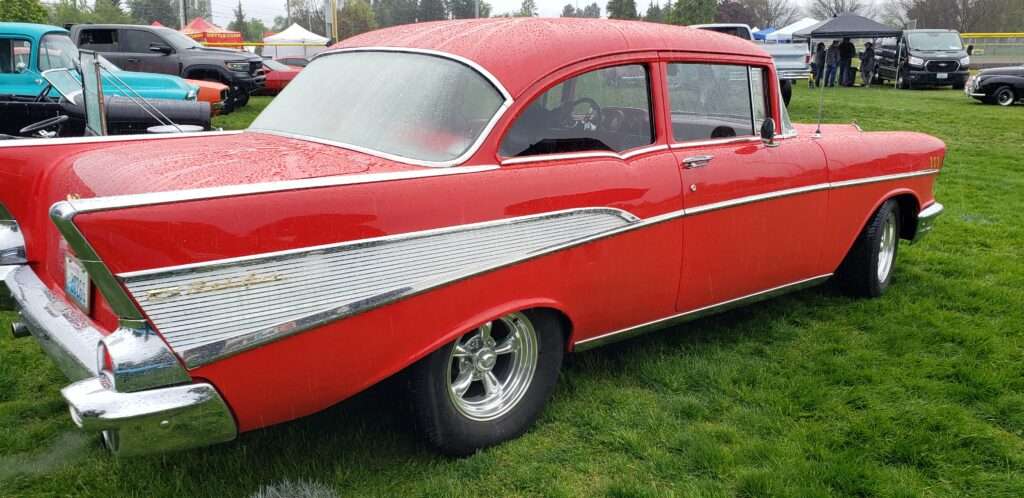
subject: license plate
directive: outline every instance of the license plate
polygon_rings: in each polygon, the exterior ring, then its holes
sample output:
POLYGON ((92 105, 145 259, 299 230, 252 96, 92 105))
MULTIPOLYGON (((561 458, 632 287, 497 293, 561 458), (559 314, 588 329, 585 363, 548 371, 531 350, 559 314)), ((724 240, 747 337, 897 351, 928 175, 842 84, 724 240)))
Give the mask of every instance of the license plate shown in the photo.
POLYGON ((87 272, 80 262, 76 259, 70 256, 65 256, 65 291, 82 309, 88 313, 90 309, 91 285, 87 272))
POLYGON ((948 75, 948 73, 937 73, 936 77, 938 78, 936 79, 947 79, 948 75))

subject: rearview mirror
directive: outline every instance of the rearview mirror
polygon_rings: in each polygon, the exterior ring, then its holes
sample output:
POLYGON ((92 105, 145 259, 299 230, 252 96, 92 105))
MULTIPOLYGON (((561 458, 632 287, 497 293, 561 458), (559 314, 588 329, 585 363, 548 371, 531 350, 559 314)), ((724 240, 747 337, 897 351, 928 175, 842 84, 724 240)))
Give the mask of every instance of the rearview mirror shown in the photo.
POLYGON ((151 44, 149 47, 149 51, 159 53, 166 55, 171 54, 173 50, 170 46, 165 45, 161 44, 151 44))
POLYGON ((15 69, 15 73, 20 73, 18 74, 25 72, 27 68, 27 64, 25 62, 21 61, 16 64, 15 69))
POLYGON ((760 134, 762 139, 767 146, 772 147, 779 145, 774 142, 775 132, 775 123, 773 119, 769 118, 763 122, 760 130, 760 134))

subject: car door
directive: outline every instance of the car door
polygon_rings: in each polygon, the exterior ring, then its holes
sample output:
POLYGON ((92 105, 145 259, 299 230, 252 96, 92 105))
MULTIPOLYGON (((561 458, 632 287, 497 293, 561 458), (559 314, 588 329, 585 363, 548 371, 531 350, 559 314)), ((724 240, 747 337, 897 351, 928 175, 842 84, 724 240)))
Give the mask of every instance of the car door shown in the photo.
POLYGON ((813 277, 818 273, 825 219, 827 172, 823 151, 809 137, 793 136, 778 100, 777 81, 769 68, 738 63, 722 64, 678 60, 665 64, 673 154, 681 170, 685 212, 682 271, 676 308, 685 311, 718 304, 813 277), (763 142, 759 135, 761 123, 772 117, 783 134, 772 146, 763 142))
POLYGON ((171 74, 175 75, 179 74, 178 65, 178 57, 173 48, 157 35, 147 30, 133 29, 122 29, 121 34, 122 38, 121 43, 125 50, 133 55, 127 59, 128 66, 121 68, 132 71, 171 74), (156 52, 152 51, 151 47, 167 47, 171 53, 156 52))
MULTIPOLYGON (((590 260, 574 269, 587 268, 582 274, 570 269, 554 278, 579 287, 577 294, 586 305, 585 322, 578 324, 581 330, 609 332, 673 314, 681 261, 682 221, 674 217, 661 223, 651 221, 681 211, 679 173, 659 119, 660 75, 655 54, 650 54, 652 64, 633 62, 610 63, 589 62, 586 70, 565 70, 570 73, 554 77, 550 89, 530 98, 504 133, 499 150, 502 174, 512 175, 517 185, 531 185, 531 200, 512 203, 516 213, 598 208, 620 209, 634 227, 587 245, 590 260)), ((479 126, 467 115, 471 126, 479 126)))

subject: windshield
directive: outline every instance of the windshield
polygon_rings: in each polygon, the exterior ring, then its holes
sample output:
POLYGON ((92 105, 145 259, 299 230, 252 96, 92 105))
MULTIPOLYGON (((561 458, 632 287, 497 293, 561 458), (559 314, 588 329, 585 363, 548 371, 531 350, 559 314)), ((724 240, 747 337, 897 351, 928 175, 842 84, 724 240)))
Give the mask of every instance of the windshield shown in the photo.
POLYGON ((164 27, 156 27, 155 30, 159 32, 163 39, 169 42, 174 48, 179 50, 202 47, 196 40, 180 32, 164 27))
POLYGON ((479 139, 505 101, 495 87, 477 71, 459 62, 439 56, 399 52, 367 51, 343 53, 323 56, 307 67, 268 106, 251 125, 252 129, 274 131, 329 140, 360 150, 385 154, 427 163, 450 163, 465 155, 479 139), (317 109, 323 112, 309 113, 307 109, 317 109))
POLYGON ((42 77, 62 96, 68 101, 77 104, 77 97, 82 94, 82 85, 76 72, 74 75, 72 70, 64 68, 46 70, 42 73, 42 77))
POLYGON ((962 43, 959 34, 955 32, 910 32, 907 36, 909 46, 914 50, 931 51, 939 51, 962 50, 962 43))

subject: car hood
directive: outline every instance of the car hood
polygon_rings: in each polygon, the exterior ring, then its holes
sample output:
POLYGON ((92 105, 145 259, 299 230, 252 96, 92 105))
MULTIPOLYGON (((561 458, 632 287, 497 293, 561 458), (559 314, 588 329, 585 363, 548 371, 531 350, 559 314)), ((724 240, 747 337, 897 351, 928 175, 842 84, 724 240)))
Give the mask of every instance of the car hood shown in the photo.
MULTIPOLYGON (((125 71, 120 71, 113 74, 134 90, 152 90, 156 89, 167 90, 180 90, 184 92, 195 89, 195 86, 188 83, 182 78, 171 75, 152 73, 125 71)), ((113 78, 109 75, 103 74, 104 85, 112 84, 113 78)))
POLYGON ((1024 65, 1021 66, 1005 67, 986 69, 979 72, 979 75, 984 76, 995 76, 999 75, 1008 76, 1020 76, 1024 77, 1024 65))
POLYGON ((209 47, 190 48, 188 53, 199 53, 205 56, 214 57, 225 60, 234 60, 263 61, 260 57, 254 54, 245 51, 227 48, 209 47))

